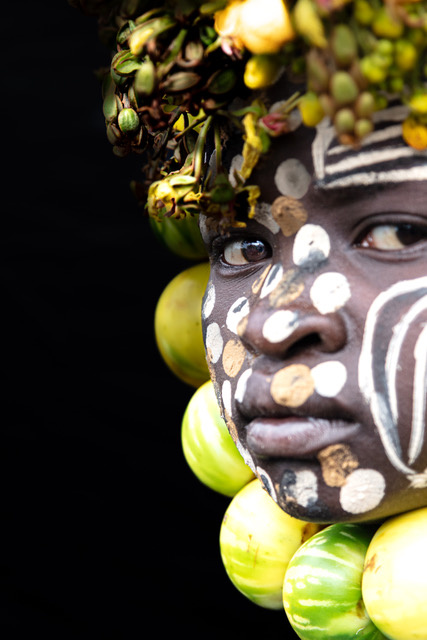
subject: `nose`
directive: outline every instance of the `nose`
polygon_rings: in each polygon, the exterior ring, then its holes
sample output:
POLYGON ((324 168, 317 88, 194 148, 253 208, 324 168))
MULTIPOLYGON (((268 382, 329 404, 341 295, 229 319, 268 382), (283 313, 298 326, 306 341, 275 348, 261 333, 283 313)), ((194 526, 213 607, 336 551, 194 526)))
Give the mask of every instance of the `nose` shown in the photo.
POLYGON ((262 354, 281 359, 297 353, 309 350, 330 353, 334 353, 343 348, 347 341, 347 333, 345 323, 341 314, 337 312, 322 314, 313 307, 306 307, 295 304, 287 308, 273 309, 259 301, 253 308, 246 317, 245 321, 239 328, 239 334, 247 349, 256 354, 262 354))

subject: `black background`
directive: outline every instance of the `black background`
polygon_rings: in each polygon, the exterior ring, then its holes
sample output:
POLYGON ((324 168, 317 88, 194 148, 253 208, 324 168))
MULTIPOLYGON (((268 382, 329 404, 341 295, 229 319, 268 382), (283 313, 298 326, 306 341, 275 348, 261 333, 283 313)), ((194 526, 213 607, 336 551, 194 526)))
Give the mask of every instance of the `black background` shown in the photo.
POLYGON ((109 54, 98 41, 96 23, 68 5, 66 0, 44 1, 24 0, 3 4, 2 123, 2 175, 1 294, 3 325, 1 345, 3 413, 0 450, 0 629, 4 639, 40 634, 45 638, 133 639, 185 633, 187 638, 285 637, 290 633, 284 613, 261 609, 244 598, 229 581, 221 562, 218 539, 221 520, 229 501, 200 484, 185 463, 180 444, 180 420, 194 389, 178 381, 161 361, 153 337, 153 310, 163 288, 178 271, 188 266, 157 245, 130 191, 128 182, 136 170, 133 159, 116 159, 105 136, 100 89, 94 70, 108 63, 109 54))

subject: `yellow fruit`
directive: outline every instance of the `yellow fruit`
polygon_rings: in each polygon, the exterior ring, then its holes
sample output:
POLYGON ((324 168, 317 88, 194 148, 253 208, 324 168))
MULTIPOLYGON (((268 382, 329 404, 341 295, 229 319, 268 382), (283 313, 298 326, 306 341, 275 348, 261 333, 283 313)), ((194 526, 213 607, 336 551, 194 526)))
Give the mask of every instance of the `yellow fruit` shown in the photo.
POLYGON ((203 262, 185 270, 179 274, 165 287, 156 305, 154 326, 156 341, 160 352, 165 362, 177 377, 192 386, 198 387, 210 378, 206 360, 201 325, 201 310, 202 300, 209 276, 209 262, 203 262))
POLYGON ((283 609, 282 593, 283 583, 288 563, 301 544, 320 529, 320 525, 304 522, 288 515, 278 506, 263 488, 259 480, 255 479, 249 483, 234 496, 224 516, 220 532, 220 546, 221 556, 228 576, 236 588, 251 601, 265 608, 272 609, 283 609))
POLYGON ((188 404, 182 422, 182 445, 185 458, 189 466, 198 479, 211 489, 227 496, 232 497, 245 485, 254 478, 254 474, 246 464, 233 441, 225 423, 221 416, 212 381, 209 380, 196 390, 188 404))
POLYGON ((392 640, 424 640, 427 636, 427 614, 426 610, 427 594, 427 556, 425 547, 427 538, 427 508, 422 508, 392 518, 383 523, 372 538, 366 554, 362 584, 362 597, 370 618, 382 633, 392 640))

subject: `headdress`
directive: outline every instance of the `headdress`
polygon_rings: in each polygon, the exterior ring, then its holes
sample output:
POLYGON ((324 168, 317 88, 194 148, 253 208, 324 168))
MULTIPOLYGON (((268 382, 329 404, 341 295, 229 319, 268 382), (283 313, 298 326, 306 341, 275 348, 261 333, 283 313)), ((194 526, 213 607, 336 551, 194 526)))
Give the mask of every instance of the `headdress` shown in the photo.
POLYGON ((181 218, 201 212, 232 224, 237 224, 236 212, 242 204, 251 217, 254 213, 260 187, 251 183, 251 173, 262 155, 267 153, 273 139, 284 135, 299 125, 314 127, 325 118, 329 118, 341 143, 357 146, 374 128, 373 113, 397 100, 407 106, 407 115, 402 124, 402 134, 407 144, 419 149, 427 149, 427 2, 420 0, 239 0, 191 0, 165 1, 163 5, 142 0, 70 0, 72 4, 98 16, 101 38, 114 48, 110 69, 103 81, 103 104, 108 137, 116 154, 121 156, 134 152, 142 154, 142 180, 133 183, 134 192, 153 218, 181 218), (222 150, 230 136, 241 135, 243 145, 243 165, 231 177, 222 164, 222 150), (302 90, 270 104, 268 90, 284 78, 302 85, 302 90))

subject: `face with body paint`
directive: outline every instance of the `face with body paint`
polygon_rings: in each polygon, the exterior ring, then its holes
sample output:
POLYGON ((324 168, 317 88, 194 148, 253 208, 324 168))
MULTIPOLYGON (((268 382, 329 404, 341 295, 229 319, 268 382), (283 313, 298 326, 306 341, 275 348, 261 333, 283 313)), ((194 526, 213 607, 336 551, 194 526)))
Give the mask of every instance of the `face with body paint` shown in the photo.
MULTIPOLYGON (((210 254, 211 274, 204 301, 203 322, 208 363, 224 417, 240 452, 272 496, 284 510, 297 517, 318 522, 374 520, 427 504, 426 370, 427 354, 427 156, 406 146, 400 137, 401 107, 379 113, 377 127, 358 150, 339 145, 330 128, 322 123, 314 133, 302 127, 278 140, 252 177, 262 192, 255 217, 243 228, 234 227, 221 232, 206 219, 201 219, 201 230, 210 254)), ((233 153, 231 165, 238 168, 239 156, 233 153)))

